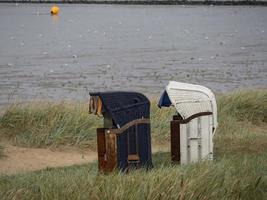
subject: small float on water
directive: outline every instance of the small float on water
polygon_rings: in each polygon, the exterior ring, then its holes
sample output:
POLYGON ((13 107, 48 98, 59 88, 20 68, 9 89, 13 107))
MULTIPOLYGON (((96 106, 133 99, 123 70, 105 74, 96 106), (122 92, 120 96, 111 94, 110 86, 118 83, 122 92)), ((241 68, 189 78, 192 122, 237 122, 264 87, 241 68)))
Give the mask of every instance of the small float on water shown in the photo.
POLYGON ((60 9, 59 8, 59 7, 55 5, 51 7, 50 11, 51 15, 57 15, 58 14, 60 9))

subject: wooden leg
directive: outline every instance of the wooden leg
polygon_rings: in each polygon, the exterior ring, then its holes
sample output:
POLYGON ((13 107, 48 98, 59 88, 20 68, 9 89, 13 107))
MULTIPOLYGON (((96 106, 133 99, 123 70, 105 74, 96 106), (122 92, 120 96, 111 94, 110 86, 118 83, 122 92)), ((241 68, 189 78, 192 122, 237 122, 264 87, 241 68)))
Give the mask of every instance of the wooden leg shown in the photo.
POLYGON ((106 167, 107 162, 106 153, 106 145, 105 132, 105 128, 98 128, 97 131, 97 144, 98 160, 98 167, 99 171, 104 172, 106 167))
POLYGON ((172 162, 180 162, 180 124, 174 121, 171 121, 170 125, 171 127, 171 158, 172 162))
POLYGON ((106 168, 107 172, 110 172, 114 170, 117 166, 117 138, 116 134, 112 133, 107 134, 107 141, 106 143, 107 147, 106 151, 107 150, 106 154, 107 156, 107 166, 106 168))

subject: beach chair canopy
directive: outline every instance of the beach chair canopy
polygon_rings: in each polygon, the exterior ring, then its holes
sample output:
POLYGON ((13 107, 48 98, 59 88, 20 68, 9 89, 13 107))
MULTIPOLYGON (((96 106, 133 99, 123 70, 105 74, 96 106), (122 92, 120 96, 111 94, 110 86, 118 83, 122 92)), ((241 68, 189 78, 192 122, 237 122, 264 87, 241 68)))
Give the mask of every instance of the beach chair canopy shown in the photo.
POLYGON ((134 92, 124 92, 120 91, 118 92, 98 92, 90 93, 91 98, 96 98, 99 102, 97 103, 98 107, 98 113, 100 109, 100 111, 103 115, 105 114, 109 114, 112 118, 115 125, 119 128, 126 124, 127 123, 133 120, 143 118, 149 118, 150 112, 150 102, 147 98, 147 97, 140 93, 134 92))
POLYGON ((213 126, 215 130, 218 125, 217 118, 217 106, 215 97, 212 91, 204 86, 185 83, 180 82, 170 81, 163 92, 160 98, 158 105, 160 107, 165 107, 174 106, 183 119, 187 119, 191 117, 200 113, 212 112, 213 118, 213 126))

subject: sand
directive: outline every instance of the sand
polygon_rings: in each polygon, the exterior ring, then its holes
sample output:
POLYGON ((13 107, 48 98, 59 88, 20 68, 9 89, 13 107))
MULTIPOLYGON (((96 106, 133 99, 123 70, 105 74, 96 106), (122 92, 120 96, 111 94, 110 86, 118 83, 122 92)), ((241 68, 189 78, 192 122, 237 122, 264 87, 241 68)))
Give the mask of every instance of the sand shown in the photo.
POLYGON ((0 174, 12 175, 13 174, 30 171, 41 170, 41 169, 59 167, 83 164, 95 161, 97 158, 97 153, 89 150, 82 152, 78 150, 69 148, 70 149, 60 149, 38 148, 28 148, 15 146, 8 144, 0 144, 5 147, 4 152, 4 157, 0 161, 0 174))

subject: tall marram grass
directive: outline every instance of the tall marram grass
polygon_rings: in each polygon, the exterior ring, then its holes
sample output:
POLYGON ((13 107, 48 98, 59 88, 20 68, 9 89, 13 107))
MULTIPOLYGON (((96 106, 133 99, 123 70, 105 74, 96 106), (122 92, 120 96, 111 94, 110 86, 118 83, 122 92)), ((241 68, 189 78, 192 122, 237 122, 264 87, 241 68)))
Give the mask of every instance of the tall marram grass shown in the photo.
POLYGON ((267 90, 244 90, 242 91, 238 91, 231 94, 221 95, 218 100, 219 121, 223 121, 226 119, 233 118, 239 121, 245 121, 253 123, 265 122, 266 124, 267 120, 267 90))
MULTIPOLYGON (((29 146, 36 147, 65 145, 88 146, 94 149, 96 128, 101 127, 103 118, 88 114, 88 104, 76 104, 64 102, 55 103, 33 102, 35 103, 24 105, 14 105, 8 108, 2 116, 0 116, 0 136, 11 140, 21 146, 29 146)), ((155 135, 154 140, 158 143, 163 143, 167 141, 169 137, 169 122, 174 111, 174 109, 169 109, 161 110, 157 108, 155 100, 152 100, 151 109, 152 132, 155 135)))
MULTIPOLYGON (((267 90, 237 92, 217 97, 218 101, 219 127, 214 137, 215 157, 213 162, 206 161, 184 166, 170 164, 170 152, 159 152, 153 155, 154 168, 148 171, 142 170, 133 171, 127 174, 118 172, 114 172, 109 175, 98 174, 96 163, 86 165, 44 170, 10 176, 0 175, 0 199, 92 199, 117 199, 122 200, 127 199, 176 199, 185 200, 198 199, 202 200, 219 199, 243 199, 248 200, 255 199, 261 200, 267 197, 267 167, 266 163, 267 157, 267 123, 266 119, 267 113, 267 90)), ((62 103, 56 104, 51 103, 22 106, 15 106, 8 109, 1 117, 1 135, 13 140, 19 144, 34 145, 53 145, 57 144, 84 145, 93 144, 95 133, 95 128, 101 124, 101 118, 94 117, 87 115, 87 106, 62 103)), ((174 113, 174 109, 157 109, 154 100, 151 108, 152 136, 156 142, 169 144, 169 121, 174 113)))
POLYGON ((218 109, 219 127, 216 133, 215 137, 216 149, 217 155, 221 153, 227 153, 231 154, 234 150, 237 153, 241 154, 245 152, 251 154, 257 155, 259 153, 266 152, 267 146, 267 90, 258 90, 252 91, 241 91, 230 94, 219 96, 218 101, 218 109))
POLYGON ((58 145, 65 144, 82 146, 89 145, 94 141, 94 136, 95 130, 99 125, 100 121, 98 118, 88 114, 86 104, 73 104, 61 102, 59 103, 51 103, 39 102, 26 105, 14 105, 7 109, 5 113, 0 118, 0 124, 1 136, 12 140, 20 145, 27 146, 36 146, 36 147, 52 145, 58 145))
MULTIPOLYGON (((56 145, 66 145, 89 146, 94 148, 95 140, 95 129, 101 126, 102 122, 102 118, 88 114, 88 107, 87 103, 83 104, 65 103, 67 102, 53 103, 38 102, 26 105, 15 105, 8 108, 0 118, 0 136, 13 140, 16 144, 26 146, 34 146, 38 147, 56 145)), ((223 95, 218 97, 218 113, 220 126, 218 135, 225 134, 221 132, 229 132, 230 129, 244 129, 243 134, 255 124, 266 123, 267 119, 267 90, 260 90, 252 91, 248 91, 236 92, 232 94, 223 95)), ((154 142, 159 143, 166 143, 169 139, 169 122, 175 112, 174 108, 168 109, 166 108, 158 109, 156 100, 154 99, 151 104, 151 122, 153 138, 154 142)))

